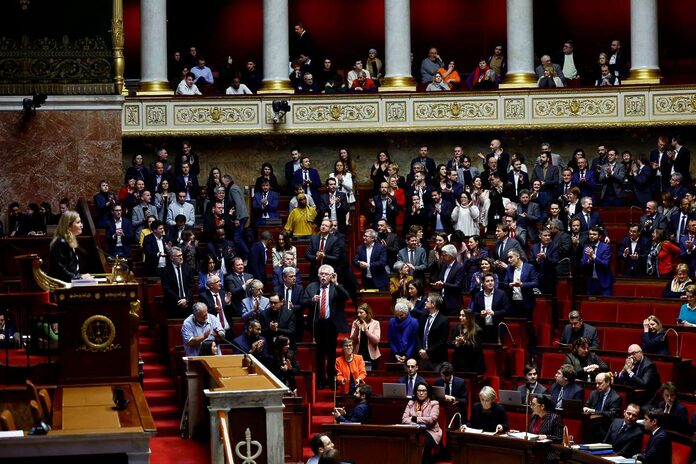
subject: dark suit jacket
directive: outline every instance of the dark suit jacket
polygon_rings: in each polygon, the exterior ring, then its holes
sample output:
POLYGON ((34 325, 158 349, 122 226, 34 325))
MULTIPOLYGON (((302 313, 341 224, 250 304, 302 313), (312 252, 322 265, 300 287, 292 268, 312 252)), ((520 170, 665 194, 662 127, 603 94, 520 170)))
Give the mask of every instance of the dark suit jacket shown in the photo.
POLYGON ((294 186, 293 177, 295 170, 295 161, 291 160, 286 162, 284 168, 286 183, 287 183, 286 188, 286 192, 294 192, 294 186))
MULTIPOLYGON (((442 198, 441 203, 441 207, 440 220, 445 232, 450 233, 453 231, 452 219, 451 218, 453 207, 452 203, 442 198)), ((435 205, 431 204, 428 210, 430 226, 430 230, 435 232, 437 223, 436 222, 436 216, 435 205)))
POLYGON ((624 422, 623 418, 617 418, 612 421, 603 442, 611 444, 614 452, 622 456, 629 458, 639 453, 642 444, 643 432, 641 428, 637 425, 627 426, 619 435, 619 432, 624 422))
POLYGON ((177 306, 177 301, 180 299, 178 285, 174 267, 169 263, 164 269, 161 275, 161 283, 163 290, 163 304, 167 313, 176 317, 188 317, 192 300, 193 280, 193 274, 190 268, 186 264, 182 264, 181 269, 185 298, 188 303, 188 308, 181 308, 177 306))
POLYGON ((651 242, 645 237, 639 237, 637 242, 635 251, 639 257, 636 259, 630 258, 631 250, 631 240, 629 236, 626 236, 619 245, 618 249, 617 258, 620 263, 619 268, 623 275, 632 276, 643 276, 646 272, 646 264, 647 256, 651 248, 651 242), (628 248, 629 257, 624 258, 623 253, 626 248, 628 248))
MULTIPOLYGON (((496 288, 493 294, 492 310, 494 311, 494 324, 497 325, 505 316, 509 311, 509 300, 505 292, 496 288)), ((484 291, 478 291, 470 302, 469 307, 480 319, 480 312, 485 309, 484 295, 484 291)))
POLYGON ((672 463, 672 445, 671 440, 666 430, 662 427, 661 427, 651 435, 644 452, 639 454, 637 459, 644 464, 657 464, 672 463))
POLYGON ((516 189, 515 186, 514 177, 514 173, 515 172, 511 171, 507 173, 505 180, 506 185, 511 186, 511 191, 513 191, 516 200, 519 196, 519 192, 523 189, 531 190, 531 186, 528 174, 523 171, 520 172, 520 178, 518 182, 516 189))
POLYGON ((173 191, 177 192, 183 190, 187 191, 192 201, 198 198, 199 191, 200 189, 197 177, 193 174, 189 174, 188 179, 191 184, 189 188, 184 180, 184 175, 177 175, 174 182, 174 187, 173 191))
POLYGON ((418 350, 425 349, 429 359, 432 363, 437 364, 448 360, 447 344, 449 332, 449 323, 447 317, 441 312, 439 312, 432 323, 427 337, 428 347, 426 350, 425 346, 424 331, 429 315, 427 314, 421 318, 419 322, 418 343, 418 350))
POLYGON ((497 425, 499 424, 503 426, 503 430, 508 430, 509 428, 508 418, 503 406, 497 403, 491 404, 491 413, 484 413, 480 402, 476 402, 472 407, 471 412, 471 417, 468 423, 469 427, 482 429, 487 432, 494 432, 497 425))
POLYGON ((572 176, 572 183, 580 189, 580 196, 581 198, 586 196, 593 197, 594 191, 596 184, 597 178, 596 180, 595 172, 591 169, 587 169, 585 172, 585 182, 580 183, 580 175, 579 171, 574 172, 572 176))
MULTIPOLYGON (((232 301, 231 305, 233 312, 233 316, 237 317, 241 317, 242 313, 242 303, 248 292, 243 288, 243 284, 236 273, 229 273, 225 278, 224 284, 225 290, 232 294, 232 301)), ((254 277, 251 274, 244 272, 243 277, 244 282, 254 277)))
POLYGON ((271 345, 276 337, 280 335, 287 336, 290 340, 294 340, 296 331, 296 322, 294 312, 283 307, 280 312, 276 312, 269 308, 262 311, 262 318, 263 322, 262 327, 262 334, 271 345), (278 322, 278 330, 274 332, 270 330, 270 322, 278 322))
POLYGON ((681 146, 676 158, 672 158, 672 166, 675 172, 682 174, 684 179, 683 181, 684 185, 688 185, 691 183, 690 168, 690 152, 685 146, 681 146))
POLYGON ((339 270, 340 259, 342 255, 342 251, 340 245, 340 241, 332 234, 327 235, 324 247, 324 251, 325 255, 323 259, 320 263, 316 255, 320 249, 321 241, 321 235, 318 234, 310 236, 309 245, 306 252, 306 258, 311 262, 310 275, 310 280, 316 280, 318 275, 318 269, 322 263, 333 266, 335 271, 338 272, 339 270))
MULTIPOLYGON (((205 303, 208 309, 208 313, 216 316, 220 319, 213 295, 207 287, 204 291, 199 293, 199 301, 205 303)), ((231 329, 232 323, 231 324, 232 311, 231 304, 226 306, 223 289, 219 294, 221 304, 223 305, 223 309, 225 313, 225 319, 228 323, 231 329)))
MULTIPOLYGON (((672 167, 672 162, 666 154, 666 150, 662 154, 661 160, 658 169, 661 175, 660 179, 663 189, 669 188, 669 183, 672 167)), ((657 148, 650 152, 650 162, 658 162, 660 159, 660 154, 657 148)), ((644 203, 640 205, 644 207, 644 203)))
POLYGON ((585 337, 589 339, 591 343, 590 349, 595 350, 599 349, 600 345, 600 342, 596 328, 584 322, 583 322, 581 331, 577 332, 573 332, 571 324, 567 324, 564 328, 560 339, 561 343, 572 345, 577 338, 585 337))
MULTIPOLYGON (((342 285, 329 284, 329 295, 330 319, 338 333, 346 333, 350 331, 350 327, 347 322, 344 310, 346 301, 351 297, 342 285)), ((313 296, 319 294, 321 288, 319 282, 312 282, 305 290, 302 306, 310 309, 310 319, 313 320, 313 312, 315 305, 312 301, 313 296)))
MULTIPOLYGON (((611 261, 611 248, 605 243, 598 240, 596 254, 594 261, 594 268, 596 271, 599 283, 604 288, 608 288, 612 286, 613 282, 613 276, 610 269, 611 261)), ((588 277, 591 277, 593 264, 589 260, 587 255, 582 250, 581 265, 587 268, 588 277)), ((589 247, 589 242, 585 244, 589 247)))
MULTIPOLYGON (((583 388, 579 385, 573 382, 566 385, 563 390, 563 400, 578 400, 583 401, 584 395, 583 388)), ((555 404, 558 402, 558 399, 561 388, 560 384, 554 383, 551 389, 550 394, 552 402, 555 404)))
MULTIPOLYGON (((632 181, 635 194, 635 201, 639 206, 644 207, 649 200, 652 199, 651 185, 655 176, 655 172, 650 165, 643 165, 636 174, 632 176, 632 181)), ((667 174, 667 184, 669 180, 669 174, 667 174)))
MULTIPOLYGON (((447 267, 443 265, 440 268, 440 272, 435 281, 444 281, 443 293, 445 312, 449 315, 457 314, 462 305, 462 292, 465 274, 463 265, 454 261, 446 280, 444 278, 447 267)), ((433 280, 431 276, 431 283, 433 280)))
POLYGON ((491 256, 495 260, 499 260, 507 263, 507 254, 511 249, 515 249, 519 252, 521 257, 526 261, 526 255, 523 250, 520 242, 515 239, 507 238, 504 245, 502 253, 499 253, 501 241, 497 241, 495 242, 491 256))
MULTIPOLYGON (((338 230, 342 233, 346 233, 346 218, 349 208, 348 200, 345 193, 337 191, 335 194, 339 200, 338 206, 336 209, 336 219, 338 223, 338 230)), ((326 215, 330 214, 329 196, 328 192, 321 194, 319 203, 317 205, 317 212, 316 221, 319 225, 326 215)))
POLYGON ((584 214, 579 210, 574 217, 579 218, 581 225, 580 231, 587 231, 591 228, 595 226, 604 227, 604 225, 598 212, 594 211, 590 213, 590 218, 589 223, 587 222, 584 214))
MULTIPOLYGON (((393 195, 388 197, 391 198, 391 204, 387 202, 386 219, 387 221, 394 230, 396 223, 396 217, 399 209, 397 203, 396 199, 393 195)), ((375 205, 375 209, 372 213, 372 218, 373 228, 377 229, 377 224, 379 220, 383 218, 383 207, 381 197, 380 195, 376 195, 373 199, 375 205)))
POLYGON ((256 242, 251 245, 248 260, 247 269, 252 276, 265 284, 267 278, 265 270, 265 267, 267 259, 267 253, 265 250, 264 244, 260 242, 256 242))
POLYGON ((321 188, 321 179, 317 170, 310 167, 308 171, 310 183, 306 185, 304 183, 304 178, 303 169, 299 169, 294 172, 292 180, 293 185, 301 184, 305 186, 305 193, 310 194, 317 205, 319 204, 319 188, 321 188))
MULTIPOLYGON (((148 234, 143 241, 142 249, 145 256, 144 269, 147 276, 158 276, 158 270, 159 256, 158 258, 159 249, 157 245, 157 240, 154 234, 148 234)), ((166 238, 163 238, 166 243, 166 238)))
POLYGON ((434 179, 437 175, 436 168, 436 164, 433 158, 429 157, 424 158, 424 159, 419 156, 411 160, 410 167, 412 168, 415 163, 418 162, 424 164, 425 168, 427 172, 426 178, 430 179, 434 179))
MULTIPOLYGON (((386 248, 375 241, 372 251, 369 266, 373 282, 377 289, 383 291, 387 291, 388 281, 388 277, 386 269, 387 261, 387 257, 386 248)), ((358 267, 358 261, 367 261, 366 249, 365 245, 360 245, 357 250, 353 264, 358 267)), ((366 288, 367 269, 359 268, 362 274, 363 288, 366 288)))
MULTIPOLYGON (((520 280, 522 284, 521 288, 524 305, 527 310, 530 310, 534 308, 536 299, 533 289, 539 287, 538 278, 538 274, 532 265, 528 263, 523 263, 521 273, 520 280)), ((512 291, 508 285, 514 280, 514 269, 512 266, 508 266, 504 282, 505 287, 509 292, 509 298, 512 299, 512 291)))
MULTIPOLYGON (((122 222, 121 227, 124 235, 121 238, 124 256, 130 260, 131 250, 130 245, 134 238, 134 233, 131 222, 127 218, 122 218, 122 222)), ((107 222, 106 232, 106 236, 109 246, 109 254, 114 255, 116 245, 117 241, 114 237, 116 230, 114 219, 112 218, 107 222)))
MULTIPOLYGON (((299 308, 302 302, 304 291, 302 285, 296 283, 291 289, 291 296, 290 301, 295 308, 299 308)), ((278 286, 274 286, 274 292, 281 295, 285 298, 285 287, 283 284, 278 286)), ((287 307, 287 301, 285 305, 287 307)))
MULTIPOLYGON (((468 409, 468 392, 466 380, 452 375, 452 389, 449 394, 458 400, 458 410, 462 416, 462 423, 465 423, 468 409)), ((444 380, 441 377, 435 380, 434 386, 443 387, 445 386, 444 380)))
POLYGON ((267 221, 279 221, 280 217, 278 212, 279 194, 271 190, 267 194, 267 204, 264 209, 262 203, 263 191, 256 191, 252 200, 252 210, 255 215, 255 223, 258 225, 262 225, 267 223, 267 221), (263 214, 268 214, 269 218, 263 218, 263 214))
MULTIPOLYGON (((675 400, 668 414, 663 417, 663 425, 668 430, 673 430, 681 433, 688 434, 689 427, 688 424, 688 410, 679 400, 675 400)), ((662 400, 657 406, 658 409, 664 411, 666 403, 662 400)))
MULTIPOLYGON (((415 390, 415 385, 416 385, 420 382, 426 382, 426 380, 422 377, 420 375, 416 374, 413 385, 415 390)), ((406 384, 408 389, 408 386, 408 376, 406 375, 401 377, 400 376, 398 383, 406 384)), ((408 390, 407 389, 407 394, 408 392, 408 390)))
POLYGON ((592 391, 586 403, 586 406, 596 411, 596 414, 600 414, 606 418, 614 419, 620 416, 622 409, 622 399, 612 388, 610 390, 604 404, 604 408, 600 411, 602 404, 602 397, 603 395, 596 390, 592 391))
POLYGON ((541 250, 541 244, 537 243, 531 246, 529 263, 533 265, 537 272, 538 276, 539 287, 545 293, 550 293, 543 290, 550 290, 552 286, 555 286, 557 272, 556 270, 556 266, 559 260, 557 246, 552 242, 546 247, 545 258, 540 262, 536 259, 541 250))
MULTIPOLYGON (((548 394, 547 389, 541 384, 537 382, 536 386, 530 394, 530 395, 543 394, 548 394)), ((525 403, 527 392, 526 382, 525 384, 518 386, 517 391, 521 393, 522 403, 525 403)))
POLYGON ((653 231, 657 229, 667 230, 669 222, 668 218, 662 214, 656 212, 651 220, 647 214, 640 217, 640 222, 641 234, 647 238, 651 240, 653 231), (646 222, 650 220, 651 221, 650 225, 646 227, 646 222))
POLYGON ((661 382, 659 374, 655 365, 644 354, 642 362, 640 362, 637 370, 634 369, 634 374, 631 378, 624 372, 620 373, 617 379, 618 382, 638 388, 642 388, 646 390, 646 397, 650 399, 660 386, 661 382))
POLYGON ((78 272, 79 262, 75 250, 70 247, 65 240, 61 238, 54 243, 50 248, 49 270, 48 274, 53 277, 69 283, 74 279, 79 279, 81 274, 78 272))
POLYGON ((554 192, 559 181, 559 170, 558 166, 550 165, 547 168, 546 172, 546 176, 544 177, 543 169, 541 165, 535 165, 531 177, 530 181, 533 182, 536 180, 539 180, 543 182, 542 186, 542 190, 554 192))

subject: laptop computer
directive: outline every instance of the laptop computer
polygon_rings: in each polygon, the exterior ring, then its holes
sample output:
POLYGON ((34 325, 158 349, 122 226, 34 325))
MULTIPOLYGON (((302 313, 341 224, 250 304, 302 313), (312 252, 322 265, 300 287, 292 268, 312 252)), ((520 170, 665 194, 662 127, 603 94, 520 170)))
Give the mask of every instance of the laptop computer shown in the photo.
POLYGON ((445 399, 445 387, 443 386, 433 386, 432 389, 434 399, 438 400, 439 401, 444 401, 445 399))
POLYGON ((583 410, 583 401, 579 400, 568 399, 564 399, 562 402, 562 409, 566 414, 581 415, 583 410))
POLYGON ((511 405, 518 406, 522 404, 522 395, 519 391, 515 390, 499 390, 498 395, 500 405, 511 405))
POLYGON ((406 398, 406 384, 400 383, 392 383, 385 382, 383 385, 383 397, 388 398, 406 398))

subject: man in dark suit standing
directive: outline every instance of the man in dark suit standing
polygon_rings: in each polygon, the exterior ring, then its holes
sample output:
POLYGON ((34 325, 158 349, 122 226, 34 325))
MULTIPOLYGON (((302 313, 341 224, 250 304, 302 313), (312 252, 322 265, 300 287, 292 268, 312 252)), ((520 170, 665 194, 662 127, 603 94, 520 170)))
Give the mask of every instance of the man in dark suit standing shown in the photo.
POLYGON ((195 205, 198 195, 200 187, 196 176, 190 174, 190 164, 186 162, 181 164, 181 174, 176 176, 175 179, 174 191, 179 192, 184 191, 186 194, 186 201, 194 205, 195 205))
POLYGON ((165 230, 164 225, 161 221, 155 220, 151 226, 152 233, 147 235, 144 239, 142 248, 145 256, 145 275, 152 277, 160 275, 166 265, 166 258, 168 250, 171 248, 164 239, 165 230))
POLYGON ((317 205, 317 219, 320 221, 327 218, 338 223, 338 229, 341 233, 345 233, 347 228, 346 219, 349 208, 347 198, 345 193, 337 191, 337 183, 335 178, 330 178, 326 180, 326 192, 321 194, 319 203, 317 205))
POLYGON ((628 179, 633 185, 635 196, 634 204, 641 206, 645 204, 652 198, 653 190, 660 191, 660 187, 655 187, 655 183, 660 182, 660 177, 656 177, 654 173, 659 172, 652 167, 646 156, 642 156, 634 161, 631 168, 632 176, 628 179))
POLYGON ((672 165, 672 173, 677 173, 682 174, 684 185, 691 185, 690 164, 690 151, 683 145, 683 141, 680 135, 674 135, 671 139, 672 150, 668 150, 666 154, 671 159, 672 165))
POLYGON ((222 292, 222 283, 219 275, 216 274, 208 278, 205 290, 199 294, 199 300, 204 303, 208 309, 208 313, 218 317, 220 324, 225 331, 225 338, 229 340, 234 337, 230 321, 232 314, 231 308, 232 296, 230 292, 222 292))
POLYGON ((589 416, 601 416, 601 421, 591 423, 591 428, 594 435, 592 440, 601 441, 606 434, 611 421, 620 415, 622 403, 621 397, 611 388, 612 378, 610 374, 606 373, 598 373, 595 378, 595 384, 596 388, 590 395, 583 409, 583 414, 589 416))
POLYGON ((669 139, 665 135, 658 136, 657 147, 650 152, 650 164, 656 175, 659 185, 657 191, 659 192, 666 191, 668 187, 672 169, 672 159, 667 155, 668 147, 670 143, 669 139))
POLYGON ((635 459, 645 464, 663 464, 672 462, 672 445, 671 440, 666 430, 662 427, 663 417, 663 413, 658 409, 649 409, 644 416, 644 426, 646 431, 650 433, 650 437, 643 452, 635 456, 635 459))
POLYGON ((453 230, 451 215, 452 215, 453 205, 442 197, 442 192, 438 189, 431 190, 431 197, 432 201, 430 207, 430 216, 429 220, 430 224, 429 230, 433 233, 438 232, 442 232, 450 234, 453 230))
POLYGON ((312 317, 314 338, 317 344, 317 357, 316 368, 317 388, 321 390, 325 386, 334 387, 337 340, 339 333, 347 333, 351 329, 347 323, 344 311, 345 303, 349 296, 348 292, 337 281, 337 274, 332 266, 324 264, 319 267, 319 281, 311 283, 306 289, 302 306, 309 308, 312 317))
POLYGON ((169 252, 169 258, 170 262, 164 269, 161 275, 161 283, 163 290, 163 302, 168 318, 187 318, 191 313, 191 309, 193 282, 193 276, 192 271, 187 265, 183 263, 183 254, 180 248, 176 247, 172 247, 169 252))
POLYGON ((381 291, 386 291, 388 284, 388 278, 386 270, 387 260, 386 248, 376 242, 377 234, 373 229, 367 229, 364 233, 364 244, 359 246, 356 253, 353 264, 361 270, 362 278, 362 287, 365 289, 377 289, 381 291))
POLYGON ((341 263, 342 251, 340 247, 340 242, 335 236, 330 233, 332 224, 328 218, 321 221, 319 234, 311 236, 309 244, 306 253, 306 258, 311 262, 310 273, 310 281, 316 281, 318 269, 321 265, 327 264, 337 269, 341 267, 341 263))
POLYGON ((440 378, 435 379, 434 386, 445 387, 445 404, 452 404, 457 403, 458 411, 461 415, 462 424, 466 422, 468 406, 468 392, 466 380, 453 376, 454 368, 450 362, 443 362, 439 369, 440 378))
POLYGON ((530 180, 532 183, 536 180, 540 180, 542 191, 548 192, 551 194, 556 191, 560 176, 559 167, 552 164, 549 154, 545 152, 541 152, 539 156, 539 164, 535 164, 530 180))
POLYGON ((651 243, 647 238, 640 235, 640 229, 638 225, 634 224, 629 224, 628 236, 624 237, 618 248, 619 265, 617 266, 623 275, 628 276, 641 276, 645 275, 646 269, 646 264, 647 256, 650 250, 651 243))
POLYGON ((623 415, 623 419, 619 418, 613 420, 605 437, 601 442, 612 444, 613 452, 627 458, 631 458, 640 451, 642 442, 643 432, 636 422, 640 414, 640 408, 637 404, 630 403, 624 411, 623 415))
POLYGON ((390 270, 393 265, 397 259, 397 255, 399 251, 403 246, 402 241, 398 234, 394 233, 386 220, 380 219, 377 224, 378 238, 378 242, 386 248, 387 254, 387 263, 390 270))
POLYGON ((267 279, 265 268, 269 253, 269 248, 271 247, 273 239, 273 234, 269 231, 263 231, 261 234, 261 240, 253 244, 250 249, 248 260, 248 269, 254 278, 260 280, 264 285, 267 279))
POLYGON ((581 198, 580 203, 582 208, 580 212, 577 213, 575 217, 579 218, 581 223, 581 231, 587 231, 596 226, 604 228, 604 225, 598 212, 592 211, 593 207, 593 199, 588 196, 581 198))
POLYGON ((372 198, 370 200, 370 211, 372 215, 372 220, 373 228, 376 228, 379 220, 386 220, 391 227, 395 229, 396 223, 396 216, 398 212, 398 206, 395 197, 389 195, 389 188, 387 182, 382 182, 380 185, 380 193, 372 198))
POLYGON ((425 306, 427 313, 423 316, 419 322, 418 343, 418 355, 422 366, 427 370, 437 370, 442 362, 447 361, 447 343, 449 332, 449 323, 447 318, 443 313, 444 302, 441 296, 436 293, 430 293, 427 298, 425 306))
POLYGON ((292 310, 288 309, 281 294, 274 293, 269 296, 269 305, 266 309, 262 311, 262 334, 272 346, 277 336, 283 335, 289 338, 293 349, 295 345, 296 325, 295 316, 292 310))
POLYGON ((498 340, 498 335, 497 328, 499 324, 509 311, 509 301, 505 291, 496 288, 493 273, 487 273, 482 276, 483 282, 483 290, 476 293, 470 302, 469 307, 481 319, 479 324, 483 329, 483 341, 489 343, 496 343, 498 340))
POLYGON ((254 214, 254 223, 256 227, 262 226, 268 224, 276 224, 280 222, 280 218, 278 210, 279 194, 270 189, 270 182, 264 180, 261 185, 261 190, 256 192, 255 193, 252 200, 252 210, 254 214))
POLYGON ((462 305, 462 292, 464 276, 464 266, 456 261, 457 251, 454 245, 449 244, 442 247, 441 252, 441 262, 440 271, 435 282, 430 282, 433 289, 440 290, 444 302, 444 306, 443 310, 446 315, 454 314, 460 310, 462 305))
POLYGON ((640 217, 641 235, 652 241, 652 235, 655 230, 660 229, 664 231, 667 230, 669 222, 667 217, 657 211, 657 202, 651 200, 646 203, 645 210, 645 214, 640 217))
POLYGON ((427 253, 424 248, 420 247, 418 237, 414 234, 408 233, 406 237, 407 246, 399 251, 397 255, 398 260, 404 263, 405 266, 409 266, 415 279, 423 279, 426 267, 427 267, 427 253))
POLYGON ((233 312, 232 316, 237 317, 242 317, 242 301, 247 297, 247 290, 252 280, 254 279, 252 275, 246 272, 243 259, 239 257, 235 257, 232 261, 232 269, 230 273, 225 276, 225 289, 232 294, 232 298, 231 305, 233 312))
POLYGON ((588 196, 592 199, 597 180, 594 171, 587 168, 587 160, 584 158, 578 158, 577 161, 578 170, 572 174, 572 183, 580 189, 580 196, 583 197, 588 196))
POLYGON ((611 262, 611 249, 609 245, 599 240, 600 232, 599 227, 594 227, 588 231, 588 239, 584 246, 583 252, 580 263, 588 279, 587 295, 596 295, 611 296, 613 292, 613 283, 614 279, 610 268, 611 262))
POLYGON ((645 356, 640 346, 636 344, 631 344, 628 349, 628 354, 624 366, 618 376, 617 383, 625 384, 637 388, 645 390, 644 397, 645 401, 650 401, 661 385, 660 377, 656 367, 649 358, 645 356))
POLYGON ((282 296, 285 308, 293 312, 295 316, 295 335, 291 338, 297 341, 302 341, 305 324, 305 320, 302 305, 302 301, 304 297, 304 288, 297 283, 297 279, 298 271, 292 267, 284 267, 282 273, 282 285, 274 286, 274 292, 282 296))
POLYGON ((555 294, 557 277, 556 267, 559 260, 558 253, 555 245, 553 244, 550 230, 544 229, 539 233, 540 243, 535 243, 531 248, 529 261, 534 267, 538 275, 539 288, 543 294, 555 294))
POLYGON ((521 169, 523 163, 518 158, 512 161, 512 170, 506 174, 506 188, 507 186, 515 197, 509 199, 516 202, 520 193, 523 189, 531 190, 531 186, 528 174, 521 169))
POLYGON ((293 181, 293 176, 296 171, 301 169, 301 165, 300 161, 301 153, 298 148, 291 148, 291 160, 285 163, 285 168, 284 172, 286 183, 286 192, 289 196, 293 194, 295 184, 293 181))
POLYGON ((134 234, 131 222, 126 218, 122 217, 122 204, 115 204, 112 209, 112 218, 108 221, 106 229, 106 235, 109 246, 109 254, 113 256, 118 256, 130 259, 131 255, 131 250, 130 245, 134 238, 134 234))
POLYGON ((518 250, 513 250, 508 251, 508 265, 504 282, 504 288, 508 289, 511 302, 511 308, 518 317, 524 317, 531 322, 535 303, 535 299, 534 288, 538 288, 538 276, 536 271, 532 265, 521 260, 521 256, 518 250))
POLYGON ((436 171, 436 164, 434 160, 428 156, 429 152, 429 147, 426 145, 421 145, 419 148, 419 156, 411 160, 410 168, 416 163, 420 163, 424 166, 427 178, 431 180, 435 180, 438 174, 436 171))
POLYGON ((301 168, 294 172, 292 181, 293 185, 303 184, 305 194, 311 196, 317 206, 320 200, 319 193, 319 189, 321 186, 321 179, 317 170, 310 167, 310 158, 304 155, 301 159, 301 168))

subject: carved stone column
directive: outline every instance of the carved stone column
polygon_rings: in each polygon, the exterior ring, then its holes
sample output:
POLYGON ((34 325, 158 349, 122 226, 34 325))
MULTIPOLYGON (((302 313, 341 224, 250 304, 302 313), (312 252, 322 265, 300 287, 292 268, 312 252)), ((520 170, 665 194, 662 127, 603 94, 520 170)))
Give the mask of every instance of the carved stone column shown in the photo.
POLYGON ((113 0, 112 24, 111 28, 112 38, 112 44, 114 64, 114 72, 115 94, 126 94, 124 86, 124 79, 125 61, 123 53, 124 44, 123 21, 123 11, 122 0, 113 0))
POLYGON ((173 93, 168 82, 167 73, 167 55, 166 0, 141 0, 141 78, 139 94, 147 95, 168 94, 173 93))
POLYGON ((383 84, 378 90, 383 91, 416 91, 416 83, 411 74, 411 44, 410 21, 410 0, 385 0, 385 58, 386 74, 383 84))
POLYGON ((631 41, 631 67, 628 79, 624 80, 621 84, 659 84, 661 77, 658 49, 658 21, 657 0, 631 0, 630 7, 631 41))
POLYGON ((504 88, 517 88, 536 87, 537 81, 534 70, 533 7, 533 0, 507 0, 507 59, 508 71, 504 81, 499 87, 504 88))
POLYGON ((263 0, 263 68, 264 78, 258 93, 293 93, 294 91, 289 79, 289 27, 288 0, 263 0))

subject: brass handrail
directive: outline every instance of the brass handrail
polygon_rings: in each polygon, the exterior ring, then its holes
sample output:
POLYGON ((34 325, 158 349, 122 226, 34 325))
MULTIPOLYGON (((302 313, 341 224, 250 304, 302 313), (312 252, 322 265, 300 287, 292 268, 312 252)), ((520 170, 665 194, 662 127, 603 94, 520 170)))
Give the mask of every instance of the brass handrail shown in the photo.
POLYGON ((219 428, 220 436, 223 445, 223 449, 225 460, 227 464, 234 464, 234 460, 232 452, 232 448, 229 431, 228 420, 226 411, 218 411, 218 417, 220 424, 219 428))

